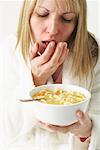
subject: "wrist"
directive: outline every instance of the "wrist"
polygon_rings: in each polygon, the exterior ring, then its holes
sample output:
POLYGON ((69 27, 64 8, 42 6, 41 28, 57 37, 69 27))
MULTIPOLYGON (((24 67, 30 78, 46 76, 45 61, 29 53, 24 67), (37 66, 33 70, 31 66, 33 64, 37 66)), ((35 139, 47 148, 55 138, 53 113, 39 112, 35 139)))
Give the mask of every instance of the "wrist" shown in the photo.
POLYGON ((81 134, 79 137, 81 142, 90 141, 92 129, 93 125, 92 120, 90 120, 90 126, 88 130, 85 135, 81 136, 81 134))
POLYGON ((89 138, 90 140, 91 134, 91 130, 88 132, 86 132, 88 133, 82 136, 80 135, 79 137, 81 142, 84 142, 88 140, 89 138))

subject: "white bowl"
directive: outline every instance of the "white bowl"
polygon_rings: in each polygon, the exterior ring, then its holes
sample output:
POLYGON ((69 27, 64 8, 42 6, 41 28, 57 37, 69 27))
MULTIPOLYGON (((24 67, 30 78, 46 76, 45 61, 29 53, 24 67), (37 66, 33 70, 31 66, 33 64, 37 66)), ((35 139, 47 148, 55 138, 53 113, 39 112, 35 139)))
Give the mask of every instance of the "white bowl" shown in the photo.
POLYGON ((61 89, 66 91, 70 90, 71 91, 76 91, 81 93, 85 95, 86 99, 83 101, 75 104, 67 105, 62 105, 48 104, 37 101, 35 103, 33 100, 32 104, 33 102, 33 108, 35 117, 39 120, 43 122, 55 125, 59 125, 62 126, 71 124, 77 121, 76 112, 78 110, 80 110, 84 112, 87 110, 87 107, 90 100, 91 96, 90 92, 86 89, 82 87, 74 85, 55 84, 47 84, 49 85, 44 85, 34 88, 30 93, 31 98, 35 93, 39 92, 44 89, 51 89, 49 90, 56 89, 61 89))

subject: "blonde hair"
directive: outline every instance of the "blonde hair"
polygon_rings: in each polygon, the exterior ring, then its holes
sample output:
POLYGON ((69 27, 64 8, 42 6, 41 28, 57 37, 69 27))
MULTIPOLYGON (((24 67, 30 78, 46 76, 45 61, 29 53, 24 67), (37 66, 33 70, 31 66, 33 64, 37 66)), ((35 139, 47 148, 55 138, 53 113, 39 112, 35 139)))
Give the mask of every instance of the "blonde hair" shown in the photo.
POLYGON ((25 60, 26 63, 27 61, 28 56, 29 58, 29 53, 30 43, 32 40, 32 34, 30 26, 30 18, 33 11, 35 7, 37 0, 24 0, 20 14, 18 27, 17 34, 17 42, 16 46, 18 46, 19 43, 21 46, 21 51, 23 56, 25 60))
MULTIPOLYGON (((87 27, 87 11, 86 0, 65 0, 65 5, 60 5, 62 4, 62 0, 56 0, 58 7, 66 7, 64 8, 68 11, 72 11, 77 13, 77 25, 71 37, 68 42, 69 42, 69 47, 73 57, 72 69, 72 73, 74 77, 78 77, 80 80, 84 77, 86 77, 87 78, 90 73, 92 73, 93 68, 96 63, 98 54, 98 46, 95 40, 89 32, 88 34, 87 27), (95 56, 93 56, 93 53, 95 53, 95 56), (91 51, 96 51, 94 52, 91 51)), ((39 0, 24 0, 24 1, 20 16, 19 21, 17 36, 17 46, 20 42, 21 46, 21 51, 24 58, 27 63, 27 59, 29 56, 29 50, 31 41, 34 40, 32 36, 32 34, 30 26, 30 18, 33 11, 38 1, 39 0)))

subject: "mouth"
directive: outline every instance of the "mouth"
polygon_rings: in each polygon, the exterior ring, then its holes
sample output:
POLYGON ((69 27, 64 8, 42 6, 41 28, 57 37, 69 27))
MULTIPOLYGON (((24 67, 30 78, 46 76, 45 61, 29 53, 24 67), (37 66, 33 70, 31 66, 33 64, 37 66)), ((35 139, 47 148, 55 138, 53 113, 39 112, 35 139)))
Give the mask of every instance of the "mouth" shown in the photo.
POLYGON ((57 45, 57 41, 56 43, 54 40, 50 41, 42 41, 42 42, 46 47, 50 44, 49 43, 53 41, 54 42, 55 42, 55 45, 57 45))
POLYGON ((39 56, 42 55, 45 50, 49 44, 49 43, 53 41, 53 42, 55 42, 55 47, 57 44, 58 43, 54 41, 55 40, 48 41, 50 40, 46 41, 43 41, 39 42, 39 48, 37 53, 39 56))
POLYGON ((47 47, 50 42, 51 41, 42 41, 43 44, 47 47))

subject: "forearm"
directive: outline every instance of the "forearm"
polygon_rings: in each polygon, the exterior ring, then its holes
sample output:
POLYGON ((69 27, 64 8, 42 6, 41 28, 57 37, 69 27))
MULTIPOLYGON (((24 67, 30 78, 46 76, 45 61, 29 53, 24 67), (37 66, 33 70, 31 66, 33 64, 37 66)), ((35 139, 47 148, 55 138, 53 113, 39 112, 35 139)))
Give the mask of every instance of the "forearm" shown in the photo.
POLYGON ((89 146, 89 141, 85 140, 86 141, 82 142, 79 140, 81 139, 76 136, 74 136, 73 139, 72 145, 72 149, 77 150, 88 150, 89 146))

